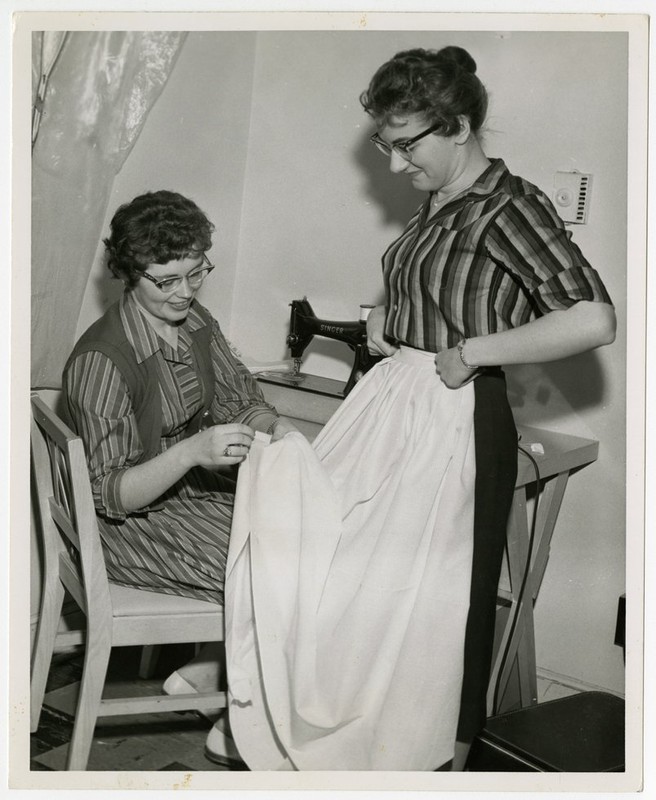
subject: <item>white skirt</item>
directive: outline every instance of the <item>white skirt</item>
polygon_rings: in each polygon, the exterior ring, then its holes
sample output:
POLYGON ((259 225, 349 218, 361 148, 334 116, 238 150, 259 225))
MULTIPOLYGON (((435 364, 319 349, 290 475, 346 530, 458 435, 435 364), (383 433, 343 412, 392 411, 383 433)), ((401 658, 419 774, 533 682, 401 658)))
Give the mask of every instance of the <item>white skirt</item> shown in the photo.
POLYGON ((452 758, 458 717, 463 664, 464 634, 469 600, 473 531, 475 462, 473 425, 474 383, 457 390, 446 389, 436 374, 432 354, 405 348, 376 366, 360 381, 312 445, 296 432, 267 447, 257 440, 240 469, 227 570, 225 599, 230 721, 237 748, 251 770, 433 770, 452 758))

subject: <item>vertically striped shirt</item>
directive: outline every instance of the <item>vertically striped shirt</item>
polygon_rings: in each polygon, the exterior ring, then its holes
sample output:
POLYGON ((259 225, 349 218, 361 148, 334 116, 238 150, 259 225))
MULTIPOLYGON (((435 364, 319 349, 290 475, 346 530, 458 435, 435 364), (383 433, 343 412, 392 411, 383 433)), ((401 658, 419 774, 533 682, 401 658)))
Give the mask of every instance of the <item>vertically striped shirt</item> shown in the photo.
POLYGON ((432 352, 455 346, 459 339, 489 334, 516 327, 553 310, 568 308, 581 299, 610 303, 610 298, 599 276, 586 260, 548 198, 540 189, 519 177, 511 175, 501 159, 492 159, 491 164, 472 186, 442 207, 429 219, 431 197, 420 208, 399 237, 383 255, 383 271, 387 295, 386 335, 397 342, 432 352))
MULTIPOLYGON (((112 581, 182 595, 217 600, 221 598, 234 499, 234 475, 198 467, 191 470, 154 503, 136 512, 126 512, 120 500, 120 482, 126 470, 139 462, 144 451, 126 383, 116 365, 102 352, 90 351, 80 355, 68 366, 64 379, 75 426, 84 443, 109 576, 112 581)), ((202 393, 192 351, 190 332, 206 324, 193 303, 185 321, 179 328, 177 350, 160 338, 139 310, 129 292, 121 299, 120 314, 124 329, 138 362, 156 355, 162 417, 161 452, 185 437, 187 424, 202 405, 202 393)), ((210 352, 215 379, 213 400, 210 411, 215 424, 243 423, 264 432, 278 416, 274 408, 265 402, 260 387, 244 365, 235 358, 216 321, 212 321, 210 352)))

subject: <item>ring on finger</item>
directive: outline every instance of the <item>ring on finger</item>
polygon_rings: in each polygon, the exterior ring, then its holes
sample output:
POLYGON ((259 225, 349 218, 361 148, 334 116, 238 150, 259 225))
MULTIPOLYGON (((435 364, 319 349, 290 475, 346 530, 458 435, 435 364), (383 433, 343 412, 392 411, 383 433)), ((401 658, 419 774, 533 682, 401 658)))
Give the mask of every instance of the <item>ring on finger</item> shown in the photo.
POLYGON ((239 447, 243 446, 238 443, 234 443, 226 446, 224 450, 223 455, 227 457, 232 457, 234 454, 231 453, 230 448, 233 447, 239 447))

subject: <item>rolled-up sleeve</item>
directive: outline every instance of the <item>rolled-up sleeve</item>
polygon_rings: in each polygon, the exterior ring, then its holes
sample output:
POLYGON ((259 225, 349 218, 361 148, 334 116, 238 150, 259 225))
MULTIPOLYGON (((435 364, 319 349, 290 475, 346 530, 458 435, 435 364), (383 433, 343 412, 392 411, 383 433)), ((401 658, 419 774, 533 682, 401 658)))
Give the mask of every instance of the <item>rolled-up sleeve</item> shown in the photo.
POLYGON ((539 193, 515 198, 497 217, 488 237, 488 246, 493 257, 505 264, 507 268, 524 287, 531 299, 534 307, 540 315, 554 310, 565 309, 582 300, 612 304, 610 297, 598 273, 587 261, 547 197, 539 193))
POLYGON ((94 503, 97 512, 106 518, 119 521, 125 519, 127 515, 120 498, 120 484, 125 470, 140 462, 143 451, 126 384, 121 374, 110 359, 101 353, 93 351, 78 356, 69 366, 64 376, 70 411, 77 431, 83 440, 88 464, 94 503))
POLYGON ((233 353, 218 324, 214 320, 211 344, 211 354, 215 377, 215 395, 212 407, 212 417, 217 424, 242 423, 262 432, 266 432, 279 416, 274 406, 266 402, 260 387, 245 365, 241 363, 233 353))

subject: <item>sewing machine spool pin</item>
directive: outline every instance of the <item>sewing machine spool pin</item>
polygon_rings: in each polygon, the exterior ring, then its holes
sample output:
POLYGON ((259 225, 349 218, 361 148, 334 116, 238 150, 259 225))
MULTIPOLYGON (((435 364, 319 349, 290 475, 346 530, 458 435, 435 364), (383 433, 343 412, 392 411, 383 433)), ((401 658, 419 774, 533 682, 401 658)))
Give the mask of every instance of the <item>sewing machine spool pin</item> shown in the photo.
POLYGON ((354 351, 355 355, 352 370, 343 392, 345 397, 356 383, 381 357, 370 354, 367 346, 366 317, 372 306, 361 306, 360 319, 355 321, 334 321, 321 319, 317 317, 306 297, 301 300, 294 300, 291 304, 290 325, 287 342, 294 364, 294 377, 299 377, 303 353, 315 335, 344 342, 354 351))

